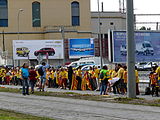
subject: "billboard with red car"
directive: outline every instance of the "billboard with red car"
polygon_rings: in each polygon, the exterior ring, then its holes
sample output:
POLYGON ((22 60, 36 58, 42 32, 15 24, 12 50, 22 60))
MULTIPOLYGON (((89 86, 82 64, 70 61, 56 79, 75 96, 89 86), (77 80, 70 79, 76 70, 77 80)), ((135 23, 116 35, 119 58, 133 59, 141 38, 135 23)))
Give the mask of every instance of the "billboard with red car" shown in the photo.
POLYGON ((63 59, 64 57, 64 53, 63 40, 13 40, 13 58, 16 59, 37 59, 38 56, 43 56, 45 60, 47 55, 48 59, 63 59), (27 50, 25 49, 25 50, 21 48, 28 48, 27 49, 27 50), (26 52, 26 50, 27 51, 27 55, 26 52))

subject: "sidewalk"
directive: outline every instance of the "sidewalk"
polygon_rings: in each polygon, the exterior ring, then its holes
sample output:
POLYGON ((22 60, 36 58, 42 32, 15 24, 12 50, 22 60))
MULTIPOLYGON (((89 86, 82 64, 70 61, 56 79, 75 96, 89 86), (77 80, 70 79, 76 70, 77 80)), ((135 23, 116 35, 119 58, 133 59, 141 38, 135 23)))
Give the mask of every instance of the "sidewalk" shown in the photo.
MULTIPOLYGON (((87 90, 85 91, 73 90, 69 90, 65 89, 67 90, 56 88, 47 88, 46 86, 45 91, 48 92, 70 92, 82 94, 88 94, 95 95, 99 95, 100 92, 98 91, 91 91, 87 90)), ((153 97, 150 95, 144 95, 144 93, 142 93, 142 94, 137 96, 137 97, 146 99, 147 100, 153 100, 160 99, 160 97, 153 97)), ((0 85, 1 88, 13 88, 20 89, 23 87, 21 86, 7 85, 0 85)), ((110 93, 108 94, 112 97, 127 97, 127 95, 122 95, 110 93)), ((39 89, 35 88, 36 91, 39 91, 37 90, 39 89)))

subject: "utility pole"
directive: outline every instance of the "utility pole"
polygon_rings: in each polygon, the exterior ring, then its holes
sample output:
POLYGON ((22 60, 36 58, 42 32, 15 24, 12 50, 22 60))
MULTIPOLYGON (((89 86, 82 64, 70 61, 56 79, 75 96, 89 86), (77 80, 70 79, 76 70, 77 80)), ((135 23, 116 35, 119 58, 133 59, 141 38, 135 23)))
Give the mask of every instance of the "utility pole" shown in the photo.
POLYGON ((99 0, 97 0, 98 10, 98 29, 99 27, 98 32, 99 32, 98 35, 99 45, 100 43, 99 47, 100 45, 100 65, 102 69, 103 65, 102 54, 102 44, 101 31, 101 27, 100 14, 99 4, 99 0))
POLYGON ((159 28, 159 23, 157 21, 156 26, 156 30, 160 29, 159 28))
POLYGON ((135 72, 135 48, 134 33, 134 19, 133 4, 133 0, 127 0, 127 5, 126 3, 127 9, 127 35, 127 60, 128 76, 128 91, 127 93, 129 98, 136 98, 136 87, 135 72))
POLYGON ((65 35, 64 26, 61 26, 60 29, 61 34, 63 41, 63 49, 64 53, 62 54, 64 54, 64 58, 63 62, 64 66, 66 62, 65 53, 65 35))
POLYGON ((123 13, 125 13, 125 0, 123 0, 123 4, 122 2, 123 6, 123 13))
POLYGON ((104 6, 103 2, 101 3, 102 7, 102 12, 104 12, 104 6))
POLYGON ((121 0, 119 0, 119 12, 121 12, 121 0))

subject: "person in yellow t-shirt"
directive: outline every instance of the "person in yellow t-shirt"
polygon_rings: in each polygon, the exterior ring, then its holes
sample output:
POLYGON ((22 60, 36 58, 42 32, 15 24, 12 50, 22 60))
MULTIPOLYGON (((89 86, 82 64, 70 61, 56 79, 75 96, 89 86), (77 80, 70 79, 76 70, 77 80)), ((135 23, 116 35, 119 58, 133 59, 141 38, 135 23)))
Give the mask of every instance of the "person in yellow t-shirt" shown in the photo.
POLYGON ((22 85, 22 82, 21 75, 22 77, 20 69, 18 67, 17 69, 17 75, 18 85, 22 85))
POLYGON ((76 77, 77 82, 78 80, 77 90, 81 90, 81 86, 82 78, 82 74, 81 67, 77 68, 77 70, 75 71, 76 77))
POLYGON ((89 79, 91 83, 92 87, 92 88, 94 91, 97 87, 96 78, 94 69, 91 67, 90 68, 89 72, 88 70, 89 75, 89 79))
POLYGON ((53 76, 52 72, 52 68, 50 68, 47 73, 48 83, 48 88, 54 87, 53 86, 53 77, 51 76, 53 76))
POLYGON ((2 76, 3 78, 2 72, 2 68, 0 68, 0 84, 2 84, 2 76))
POLYGON ((18 71, 15 67, 14 71, 14 75, 12 79, 15 78, 15 85, 18 85, 18 81, 19 83, 18 78, 18 71))
POLYGON ((60 74, 60 76, 62 80, 62 88, 65 89, 67 88, 67 82, 68 74, 67 70, 62 68, 60 74))
POLYGON ((137 67, 135 65, 135 71, 136 83, 136 95, 139 95, 140 94, 139 89, 139 77, 137 67))
POLYGON ((2 72, 2 84, 6 84, 5 83, 6 71, 3 67, 2 72))
POLYGON ((55 72, 54 68, 52 68, 51 73, 52 85, 53 88, 57 87, 56 86, 56 79, 55 72))
POLYGON ((99 90, 100 89, 99 76, 100 71, 97 66, 96 68, 95 66, 94 70, 96 79, 97 87, 96 91, 97 90, 99 90))
POLYGON ((152 67, 152 70, 149 75, 150 83, 151 89, 152 87, 152 92, 151 93, 153 97, 154 94, 154 92, 157 97, 159 96, 158 93, 158 89, 157 85, 158 81, 158 76, 156 72, 157 66, 153 66, 155 67, 152 67))
POLYGON ((160 81, 160 65, 158 68, 157 66, 156 72, 158 76, 158 80, 160 81))
POLYGON ((59 87, 58 80, 58 76, 59 72, 58 74, 58 69, 54 69, 53 71, 54 77, 54 87, 57 88, 59 87))
POLYGON ((127 81, 128 83, 127 76, 127 66, 123 66, 124 70, 123 75, 124 85, 124 89, 126 93, 127 91, 127 81))
MULTIPOLYGON (((157 83, 156 88, 157 90, 156 91, 160 91, 159 90, 160 86, 160 66, 158 67, 157 65, 156 73, 158 78, 157 79, 157 83)), ((158 94, 158 92, 156 94, 156 96, 160 96, 158 94)))
POLYGON ((113 93, 116 94, 116 93, 120 94, 120 91, 123 95, 124 93, 123 80, 123 74, 124 70, 121 64, 118 64, 117 68, 118 66, 117 70, 118 68, 117 77, 120 79, 114 83, 113 86, 113 93))

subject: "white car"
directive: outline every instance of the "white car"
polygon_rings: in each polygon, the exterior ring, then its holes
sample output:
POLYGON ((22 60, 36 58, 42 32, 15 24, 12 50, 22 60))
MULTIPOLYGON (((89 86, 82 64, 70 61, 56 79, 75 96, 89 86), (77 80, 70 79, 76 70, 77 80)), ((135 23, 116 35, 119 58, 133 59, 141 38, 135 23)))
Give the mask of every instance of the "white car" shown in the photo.
POLYGON ((152 67, 158 65, 156 62, 143 62, 141 63, 137 63, 136 65, 138 70, 151 70, 152 67))
POLYGON ((136 46, 136 52, 138 56, 140 54, 145 55, 154 55, 154 50, 150 42, 149 41, 145 41, 142 43, 137 43, 136 46))
POLYGON ((91 68, 89 67, 98 67, 100 70, 100 66, 96 65, 86 65, 82 67, 81 70, 83 71, 87 71, 91 68))

